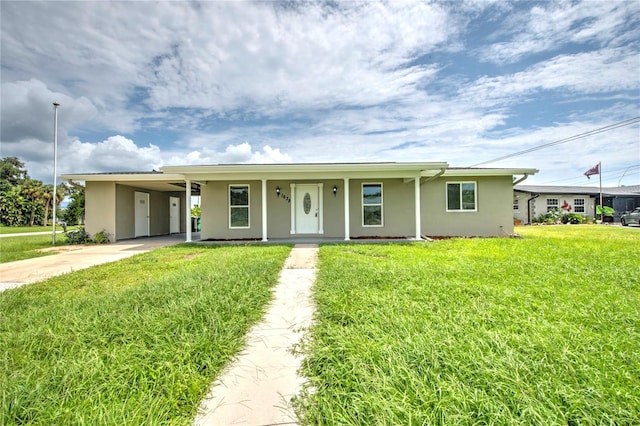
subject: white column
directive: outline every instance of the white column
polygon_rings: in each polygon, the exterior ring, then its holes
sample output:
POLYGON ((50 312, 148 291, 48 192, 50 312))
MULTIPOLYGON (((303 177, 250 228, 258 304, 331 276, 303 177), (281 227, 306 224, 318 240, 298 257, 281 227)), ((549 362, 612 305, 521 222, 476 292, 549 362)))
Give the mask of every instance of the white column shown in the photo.
POLYGON ((186 181, 186 198, 185 202, 186 208, 186 216, 185 214, 186 222, 186 238, 185 242, 192 242, 191 221, 191 182, 188 178, 186 181))
POLYGON ((296 233, 296 210, 295 212, 296 204, 295 194, 296 190, 296 184, 291 183, 293 184, 290 184, 290 199, 289 197, 290 207, 291 227, 290 234, 293 234, 292 235, 296 233))
POLYGON ((421 208, 420 185, 420 176, 415 178, 415 223, 416 235, 415 240, 421 240, 421 208))
POLYGON ((350 214, 349 207, 350 203, 349 198, 350 200, 349 193, 349 179, 344 177, 344 187, 343 191, 344 193, 344 225, 345 235, 344 240, 346 241, 350 240, 350 214))
POLYGON ((267 241, 267 180, 262 178, 262 241, 265 242, 267 241))
POLYGON ((319 203, 318 210, 318 218, 319 226, 318 233, 320 234, 324 234, 323 224, 324 220, 323 215, 324 202, 323 197, 323 183, 318 183, 319 198, 318 203, 319 203))

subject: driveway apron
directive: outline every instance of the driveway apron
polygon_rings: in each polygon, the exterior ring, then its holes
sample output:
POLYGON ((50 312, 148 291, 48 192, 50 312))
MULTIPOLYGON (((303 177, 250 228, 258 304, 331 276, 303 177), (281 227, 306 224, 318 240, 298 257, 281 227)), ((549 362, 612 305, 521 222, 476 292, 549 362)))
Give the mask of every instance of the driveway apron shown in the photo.
POLYGON ((274 425, 295 425, 297 421, 290 404, 291 398, 299 392, 304 381, 297 373, 302 360, 291 353, 292 347, 300 342, 304 331, 311 325, 314 308, 311 295, 312 286, 315 281, 318 247, 314 244, 298 244, 292 250, 280 275, 278 284, 273 291, 274 297, 263 320, 252 328, 247 336, 247 347, 227 368, 213 385, 209 394, 201 406, 195 421, 195 425, 247 425, 251 426, 274 425))
POLYGON ((122 259, 157 248, 183 242, 183 237, 178 236, 153 237, 141 239, 123 241, 109 244, 82 246, 68 246, 67 250, 57 254, 5 263, 0 264, 0 292, 12 288, 39 281, 55 276, 96 265, 122 259))

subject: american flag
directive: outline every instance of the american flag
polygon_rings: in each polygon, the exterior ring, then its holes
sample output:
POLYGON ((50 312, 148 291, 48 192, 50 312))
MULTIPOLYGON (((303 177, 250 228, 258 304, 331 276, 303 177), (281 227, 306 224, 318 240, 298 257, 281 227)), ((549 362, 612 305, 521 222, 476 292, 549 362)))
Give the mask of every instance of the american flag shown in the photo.
POLYGON ((590 179, 589 175, 595 175, 600 173, 599 167, 600 169, 600 162, 593 167, 586 171, 584 174, 588 179, 590 179))

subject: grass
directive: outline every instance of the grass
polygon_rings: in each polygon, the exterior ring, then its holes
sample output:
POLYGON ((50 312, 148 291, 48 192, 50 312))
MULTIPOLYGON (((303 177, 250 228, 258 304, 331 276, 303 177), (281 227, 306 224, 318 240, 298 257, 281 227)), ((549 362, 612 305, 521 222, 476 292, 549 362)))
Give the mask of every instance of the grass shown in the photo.
POLYGON ((637 425, 640 412, 640 234, 637 229, 586 225, 518 228, 524 239, 455 239, 403 245, 338 245, 321 247, 319 276, 315 287, 318 309, 316 321, 300 350, 306 357, 302 372, 309 380, 305 391, 295 404, 303 425, 473 425, 480 424, 599 425, 637 425))
POLYGON ((202 399, 219 371, 243 345, 243 338, 249 327, 261 317, 289 249, 283 246, 210 248, 183 245, 157 250, 114 263, 102 265, 0 293, 0 424, 155 424, 190 424, 202 399))
MULTIPOLYGON (((3 225, 0 225, 0 234, 28 233, 37 232, 52 232, 52 226, 31 226, 11 227, 3 225)), ((62 226, 57 226, 56 229, 58 232, 63 230, 62 226)), ((68 227, 69 229, 74 227, 68 227)))
MULTIPOLYGON (((47 252, 37 251, 40 249, 52 247, 52 235, 34 235, 32 236, 4 237, 0 238, 0 263, 8 262, 25 259, 55 254, 55 252, 47 252)), ((56 234, 56 246, 68 245, 66 236, 62 234, 56 234)))

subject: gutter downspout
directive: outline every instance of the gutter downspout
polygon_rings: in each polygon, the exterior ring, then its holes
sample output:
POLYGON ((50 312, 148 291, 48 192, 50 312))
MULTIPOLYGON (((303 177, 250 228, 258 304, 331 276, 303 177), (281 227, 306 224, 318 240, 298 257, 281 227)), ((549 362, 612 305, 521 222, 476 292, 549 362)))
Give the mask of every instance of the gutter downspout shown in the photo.
POLYGON ((527 218, 528 224, 531 224, 531 201, 535 200, 536 198, 540 197, 540 194, 535 194, 535 195, 528 199, 527 204, 528 207, 527 212, 527 218))

